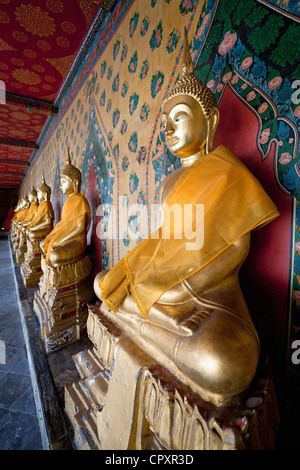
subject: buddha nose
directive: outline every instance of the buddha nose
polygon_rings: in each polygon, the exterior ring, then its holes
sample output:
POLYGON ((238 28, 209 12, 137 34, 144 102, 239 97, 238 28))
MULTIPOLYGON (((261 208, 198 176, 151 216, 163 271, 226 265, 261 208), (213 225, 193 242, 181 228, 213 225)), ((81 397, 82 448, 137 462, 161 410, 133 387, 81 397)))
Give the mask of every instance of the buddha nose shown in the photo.
POLYGON ((165 131, 165 135, 172 135, 175 131, 173 126, 171 122, 169 120, 166 125, 165 131))

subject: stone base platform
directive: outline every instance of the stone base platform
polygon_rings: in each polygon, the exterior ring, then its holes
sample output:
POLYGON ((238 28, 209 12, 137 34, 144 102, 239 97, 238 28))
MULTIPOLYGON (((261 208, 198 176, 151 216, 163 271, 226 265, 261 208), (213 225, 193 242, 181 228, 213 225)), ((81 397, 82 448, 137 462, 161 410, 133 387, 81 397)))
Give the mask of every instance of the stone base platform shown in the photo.
POLYGON ((17 264, 22 264, 25 260, 25 258, 27 250, 27 244, 28 243, 24 242, 17 248, 16 253, 16 258, 17 264))
POLYGON ((39 281, 43 273, 41 266, 41 258, 42 254, 40 246, 40 240, 36 240, 32 241, 28 239, 27 242, 27 252, 24 261, 21 266, 21 273, 25 287, 33 287, 38 286, 39 281))
POLYGON ((87 303, 94 298, 93 284, 93 280, 91 276, 91 263, 87 257, 71 266, 63 267, 58 269, 42 266, 43 274, 39 284, 39 288, 34 295, 33 307, 39 319, 42 339, 47 353, 57 350, 77 340, 86 335, 86 324, 88 313, 87 303), (74 276, 68 276, 69 270, 74 276), (65 279, 65 285, 60 282, 65 279))
POLYGON ((74 444, 77 449, 88 450, 96 449, 101 450, 192 450, 275 449, 275 431, 279 423, 278 408, 271 375, 266 365, 261 364, 256 377, 248 391, 233 407, 218 407, 205 401, 179 380, 148 353, 130 335, 126 334, 101 311, 99 303, 94 306, 89 306, 89 315, 87 325, 88 336, 92 343, 92 347, 73 356, 80 379, 65 387, 65 410, 74 432, 74 444))

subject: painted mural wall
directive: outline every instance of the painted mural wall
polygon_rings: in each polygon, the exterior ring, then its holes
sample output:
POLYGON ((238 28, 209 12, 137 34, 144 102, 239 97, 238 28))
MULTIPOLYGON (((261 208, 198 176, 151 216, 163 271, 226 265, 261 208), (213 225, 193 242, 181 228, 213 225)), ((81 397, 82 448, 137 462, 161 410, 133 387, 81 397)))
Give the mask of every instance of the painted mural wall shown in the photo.
POLYGON ((276 363, 287 364, 291 374, 297 374, 300 367, 292 362, 292 346, 300 335, 300 233, 299 174, 300 78, 299 50, 300 34, 298 1, 290 0, 265 1, 261 0, 120 0, 112 14, 102 27, 45 137, 22 186, 22 193, 29 192, 32 183, 38 188, 43 173, 52 190, 52 201, 57 223, 65 199, 59 188, 59 177, 69 146, 72 161, 82 172, 84 190, 92 208, 92 224, 89 234, 89 246, 95 255, 96 269, 109 269, 143 237, 148 235, 151 226, 149 217, 141 223, 140 213, 131 209, 134 204, 142 204, 148 208, 157 201, 160 185, 164 178, 178 167, 179 161, 167 151, 160 125, 161 101, 179 76, 183 29, 186 25, 196 73, 215 93, 222 114, 215 144, 224 144, 252 170, 276 204, 281 214, 272 224, 253 234, 251 252, 241 272, 241 280, 247 301, 264 344, 276 363), (114 210, 114 225, 107 216, 114 210))

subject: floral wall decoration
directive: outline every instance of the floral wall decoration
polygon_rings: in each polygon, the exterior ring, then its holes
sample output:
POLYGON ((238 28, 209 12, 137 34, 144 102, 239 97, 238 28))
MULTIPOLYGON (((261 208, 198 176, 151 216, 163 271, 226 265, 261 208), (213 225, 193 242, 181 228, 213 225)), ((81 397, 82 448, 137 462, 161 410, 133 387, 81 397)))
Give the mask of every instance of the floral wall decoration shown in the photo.
MULTIPOLYGON (((92 225, 89 235, 90 252, 95 251, 99 266, 107 270, 149 232, 150 225, 141 229, 138 214, 129 211, 130 205, 141 204, 148 208, 157 201, 161 182, 181 165, 179 161, 167 151, 160 123, 162 99, 173 86, 179 76, 183 30, 187 28, 191 54, 196 66, 196 74, 215 93, 218 103, 237 98, 241 108, 249 110, 255 117, 257 131, 253 144, 260 157, 255 166, 258 175, 264 178, 263 165, 269 166, 279 194, 291 201, 292 208, 288 224, 292 234, 288 257, 289 274, 284 276, 291 292, 285 311, 271 313, 274 317, 281 316, 289 335, 285 340, 289 348, 292 340, 300 336, 300 263, 299 148, 300 96, 294 83, 300 80, 299 51, 299 8, 293 0, 277 1, 245 0, 120 0, 95 38, 60 107, 58 115, 50 126, 27 174, 22 190, 29 191, 32 181, 38 186, 43 172, 52 189, 52 201, 56 211, 56 222, 65 199, 59 188, 59 175, 69 146, 72 162, 82 170, 82 186, 92 206, 92 225), (115 211, 114 225, 110 227, 107 215, 115 211)), ((246 137, 234 128, 228 142, 241 141, 246 137)), ((240 159, 246 150, 241 147, 240 159)))

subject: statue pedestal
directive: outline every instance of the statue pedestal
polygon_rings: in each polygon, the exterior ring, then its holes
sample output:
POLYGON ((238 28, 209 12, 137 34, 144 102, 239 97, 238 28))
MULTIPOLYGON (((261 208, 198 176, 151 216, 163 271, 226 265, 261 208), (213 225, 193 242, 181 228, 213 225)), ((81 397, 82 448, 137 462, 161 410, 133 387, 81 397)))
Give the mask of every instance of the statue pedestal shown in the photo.
POLYGON ((11 232, 11 242, 14 250, 15 252, 18 248, 19 243, 19 239, 20 233, 18 228, 15 224, 11 232))
POLYGON ((33 306, 35 311, 38 316, 41 328, 41 335, 44 342, 46 353, 52 352, 59 349, 79 339, 86 334, 86 324, 88 312, 87 308, 87 304, 94 296, 92 279, 90 275, 92 270, 92 265, 88 256, 72 264, 54 268, 45 263, 44 255, 41 259, 41 265, 43 273, 39 283, 39 290, 35 291, 33 306))
POLYGON ((25 233, 23 232, 21 232, 19 236, 19 239, 18 244, 16 247, 16 261, 18 264, 22 264, 25 260, 25 258, 27 250, 27 238, 25 233))
POLYGON ((273 449, 275 444, 274 431, 279 422, 277 402, 271 377, 265 370, 256 377, 248 391, 236 405, 229 407, 218 407, 204 400, 159 363, 139 339, 139 344, 129 330, 121 329, 113 319, 118 314, 113 314, 97 305, 89 307, 87 333, 94 346, 72 357, 74 361, 81 379, 65 387, 65 410, 74 431, 74 443, 77 449, 88 450, 96 449, 107 450, 143 449, 156 450, 273 449))
POLYGON ((23 278, 24 285, 27 287, 33 287, 38 285, 41 275, 42 277, 41 258, 42 252, 40 246, 40 242, 43 240, 33 240, 27 239, 27 252, 24 261, 21 266, 21 274, 23 278))

